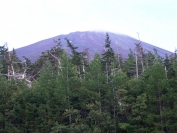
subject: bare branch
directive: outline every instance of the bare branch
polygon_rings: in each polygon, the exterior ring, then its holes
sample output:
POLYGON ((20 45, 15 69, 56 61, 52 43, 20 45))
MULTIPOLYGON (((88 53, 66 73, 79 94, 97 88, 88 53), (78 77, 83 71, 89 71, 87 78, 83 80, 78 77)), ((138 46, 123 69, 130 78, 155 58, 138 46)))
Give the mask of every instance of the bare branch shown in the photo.
POLYGON ((59 67, 61 68, 61 63, 59 59, 60 58, 58 58, 49 51, 49 54, 57 60, 58 62, 59 67))
POLYGON ((31 76, 31 79, 35 79, 33 78, 35 77, 40 73, 40 69, 32 78, 31 76))

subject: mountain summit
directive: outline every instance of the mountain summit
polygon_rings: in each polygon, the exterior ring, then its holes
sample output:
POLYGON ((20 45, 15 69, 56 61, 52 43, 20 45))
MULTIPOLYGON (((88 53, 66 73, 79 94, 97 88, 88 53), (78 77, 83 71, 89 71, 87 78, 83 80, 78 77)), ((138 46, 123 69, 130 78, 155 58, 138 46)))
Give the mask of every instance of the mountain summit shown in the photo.
MULTIPOLYGON (((22 59, 23 55, 24 56, 28 58, 33 62, 38 59, 42 52, 43 52, 50 49, 57 44, 54 43, 54 40, 58 40, 60 37, 62 47, 66 50, 68 49, 65 38, 67 38, 71 41, 74 46, 78 47, 78 51, 82 51, 85 49, 89 49, 90 54, 93 58, 94 53, 98 53, 101 54, 104 49, 105 40, 106 36, 105 32, 94 32, 87 31, 83 32, 74 32, 64 35, 60 35, 47 39, 43 40, 27 46, 20 48, 16 49, 16 52, 19 58, 22 59)), ((128 55, 130 51, 131 48, 133 52, 134 48, 135 50, 135 43, 139 43, 139 40, 133 38, 129 36, 121 34, 117 34, 109 32, 108 31, 111 42, 111 46, 114 50, 116 54, 117 49, 119 49, 119 51, 122 55, 123 58, 127 58, 128 55)), ((172 54, 172 52, 168 51, 158 47, 152 45, 142 41, 141 44, 144 50, 153 51, 155 48, 160 56, 164 56, 166 54, 172 54)))

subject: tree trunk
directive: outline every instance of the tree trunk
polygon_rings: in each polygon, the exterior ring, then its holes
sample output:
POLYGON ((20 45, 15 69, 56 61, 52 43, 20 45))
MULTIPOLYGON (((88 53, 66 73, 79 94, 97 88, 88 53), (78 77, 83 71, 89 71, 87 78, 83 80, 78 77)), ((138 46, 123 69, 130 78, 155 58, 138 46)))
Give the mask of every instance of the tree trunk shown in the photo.
POLYGON ((161 131, 163 131, 163 127, 162 124, 163 126, 162 115, 162 104, 160 98, 160 92, 158 92, 159 105, 159 109, 160 117, 161 129, 161 131))
POLYGON ((67 100, 69 113, 69 123, 71 126, 72 116, 71 118, 70 107, 70 101, 69 88, 69 84, 68 71, 68 65, 67 68, 67 100))
MULTIPOLYGON (((119 47, 117 45, 117 57, 119 69, 121 70, 121 66, 120 57, 119 47)), ((117 41, 116 42, 117 44, 117 41)))
POLYGON ((143 56, 141 52, 141 62, 142 68, 142 72, 144 72, 144 65, 143 56))
POLYGON ((136 62, 136 76, 138 79, 138 63, 137 52, 135 52, 136 62))
POLYGON ((106 73, 107 83, 108 85, 108 65, 106 61, 106 73))

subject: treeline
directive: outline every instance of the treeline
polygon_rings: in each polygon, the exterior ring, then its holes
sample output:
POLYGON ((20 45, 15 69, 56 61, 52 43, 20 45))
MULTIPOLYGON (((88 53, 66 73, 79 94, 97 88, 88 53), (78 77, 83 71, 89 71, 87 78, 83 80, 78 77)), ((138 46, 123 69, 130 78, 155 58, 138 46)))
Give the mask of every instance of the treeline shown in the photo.
POLYGON ((60 40, 56 41, 56 46, 50 50, 43 52, 41 56, 35 63, 31 63, 25 56, 23 61, 19 60, 14 50, 10 53, 5 46, 0 47, 0 133, 119 133, 176 133, 177 129, 177 57, 176 53, 170 56, 167 55, 163 58, 158 55, 157 51, 152 52, 145 50, 141 47, 141 43, 136 44, 135 49, 130 51, 128 59, 123 60, 119 52, 116 53, 111 47, 111 41, 107 33, 104 48, 102 55, 96 53, 93 59, 90 59, 88 49, 83 52, 78 52, 76 47, 66 38, 67 43, 70 50, 67 54, 61 47, 60 40))

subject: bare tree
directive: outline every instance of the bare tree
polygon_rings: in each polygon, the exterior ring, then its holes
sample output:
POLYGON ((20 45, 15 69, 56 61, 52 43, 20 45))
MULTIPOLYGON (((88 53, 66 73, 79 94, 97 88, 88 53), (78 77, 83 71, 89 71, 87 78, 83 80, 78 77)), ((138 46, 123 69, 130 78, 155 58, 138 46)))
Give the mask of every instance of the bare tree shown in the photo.
MULTIPOLYGON (((120 49, 122 49, 118 46, 116 47, 117 55, 118 64, 120 71, 121 69, 121 58, 120 49)), ((117 43, 117 42, 116 41, 116 43, 117 43)))
POLYGON ((140 36, 139 38, 139 34, 137 31, 139 42, 137 43, 135 43, 135 47, 136 45, 135 49, 135 53, 136 65, 136 77, 138 77, 139 73, 139 71, 138 68, 139 70, 138 65, 138 58, 140 58, 141 64, 142 72, 144 72, 144 66, 143 53, 143 49, 141 45, 140 36))
MULTIPOLYGON (((31 87, 31 83, 32 83, 27 77, 26 75, 27 67, 25 58, 24 61, 20 61, 18 62, 13 60, 11 53, 8 49, 8 47, 7 50, 3 55, 4 58, 6 62, 7 66, 7 73, 5 73, 1 74, 7 76, 7 78, 10 82, 12 79, 16 81, 22 80, 26 80, 25 81, 27 85, 27 86, 31 87), (20 67, 20 63, 22 67, 23 66, 22 68, 17 68, 13 67, 17 64, 18 64, 18 67, 20 67)), ((7 47, 7 43, 6 46, 7 47)))

